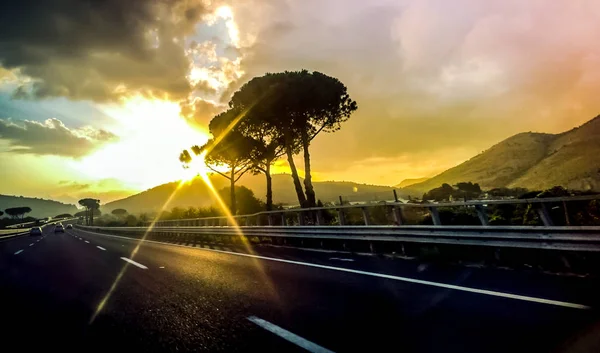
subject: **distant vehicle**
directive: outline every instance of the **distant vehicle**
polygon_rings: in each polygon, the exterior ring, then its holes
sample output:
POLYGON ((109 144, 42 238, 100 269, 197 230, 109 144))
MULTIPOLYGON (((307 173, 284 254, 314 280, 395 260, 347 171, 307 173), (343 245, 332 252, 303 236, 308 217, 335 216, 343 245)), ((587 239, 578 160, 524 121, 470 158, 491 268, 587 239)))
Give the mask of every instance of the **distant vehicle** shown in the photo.
POLYGON ((72 229, 73 227, 73 225, 71 224, 67 224, 66 229, 72 229))
POLYGON ((54 231, 56 233, 60 233, 58 232, 64 233, 65 231, 65 230, 62 224, 58 223, 60 224, 56 224, 54 231))
POLYGON ((30 230, 30 236, 41 236, 42 234, 42 229, 39 227, 32 227, 30 230))

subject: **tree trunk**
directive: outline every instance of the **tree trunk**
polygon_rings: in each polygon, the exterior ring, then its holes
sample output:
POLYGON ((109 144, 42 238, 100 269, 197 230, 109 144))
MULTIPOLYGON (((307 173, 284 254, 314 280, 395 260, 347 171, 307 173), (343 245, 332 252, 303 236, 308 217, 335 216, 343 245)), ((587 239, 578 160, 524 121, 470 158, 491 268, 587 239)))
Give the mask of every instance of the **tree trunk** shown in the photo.
POLYGON ((236 204, 235 183, 235 168, 231 168, 230 183, 230 211, 233 216, 235 216, 237 212, 236 204))
POLYGON ((293 160, 293 156, 291 148, 286 148, 286 153, 289 166, 291 171, 295 189, 301 207, 305 207, 306 203, 306 197, 305 197, 295 164, 293 160))
POLYGON ((90 226, 93 226, 93 222, 94 214, 95 209, 91 209, 90 212, 90 226))
POLYGON ((265 172, 266 180, 266 209, 267 211, 271 211, 273 207, 273 203, 272 184, 272 178, 270 173, 271 161, 267 161, 266 166, 265 172))
POLYGON ((309 141, 307 133, 303 131, 302 135, 302 139, 304 159, 305 171, 305 176, 304 183, 307 201, 307 207, 316 207, 316 197, 312 183, 311 169, 310 162, 309 145, 309 141))

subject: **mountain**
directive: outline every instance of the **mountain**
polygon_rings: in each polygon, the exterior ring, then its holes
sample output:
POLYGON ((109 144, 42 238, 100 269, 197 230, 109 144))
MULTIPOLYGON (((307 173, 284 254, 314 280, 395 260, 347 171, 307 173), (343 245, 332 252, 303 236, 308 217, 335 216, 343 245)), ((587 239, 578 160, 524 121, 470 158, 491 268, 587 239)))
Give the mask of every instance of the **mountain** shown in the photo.
MULTIPOLYGON (((317 182, 313 181, 313 185, 317 198, 324 202, 339 202, 339 196, 342 196, 345 201, 393 199, 393 187, 376 185, 363 184, 346 181, 327 181, 317 182)), ((275 203, 280 203, 293 205, 298 204, 292 178, 290 174, 276 174, 272 176, 273 197, 275 203)), ((239 181, 240 185, 245 186, 254 191, 256 196, 264 200, 266 193, 266 184, 264 175, 260 174, 258 175, 246 174, 239 181)), ((304 183, 302 177, 300 182, 304 183)))
POLYGON ((408 186, 419 183, 423 182, 429 179, 428 177, 422 177, 424 178, 420 178, 406 179, 402 180, 399 184, 395 185, 395 187, 400 188, 408 187, 408 186))
POLYGON ((558 185, 571 189, 586 190, 600 190, 600 115, 581 126, 560 134, 528 133, 517 134, 493 146, 489 149, 461 164, 445 171, 423 182, 410 185, 404 192, 424 192, 439 186, 444 183, 453 184, 464 181, 478 182, 484 190, 499 187, 522 187, 532 190, 546 189, 558 185))
MULTIPOLYGON (((167 201, 172 194, 174 195, 165 209, 169 210, 174 207, 206 207, 217 203, 211 192, 201 178, 196 178, 183 184, 178 188, 179 182, 163 184, 135 195, 103 205, 100 209, 104 212, 109 212, 117 208, 125 208, 129 213, 152 212, 159 210, 167 201)), ((317 198, 325 202, 339 202, 339 195, 346 201, 371 200, 393 200, 393 187, 362 184, 347 182, 326 181, 313 183, 317 198)), ((277 174, 272 176, 273 197, 275 203, 294 205, 299 204, 294 190, 292 178, 289 174, 277 174)), ((264 200, 266 192, 265 178, 263 174, 257 175, 247 174, 242 177, 238 183, 252 190, 257 198, 264 200)), ((228 186, 228 181, 220 176, 210 176, 216 190, 228 186)), ((406 196, 400 192, 399 197, 406 196)))
POLYGON ((30 207, 33 211, 26 215, 37 218, 51 217, 65 213, 73 214, 79 211, 76 206, 71 204, 65 204, 57 201, 34 198, 20 196, 0 195, 0 210, 4 211, 6 208, 21 207, 30 207))
MULTIPOLYGON (((153 212, 161 210, 164 206, 167 211, 174 207, 187 207, 191 206, 200 207, 207 207, 215 203, 216 201, 207 185, 200 178, 196 178, 188 182, 183 183, 177 182, 172 182, 160 185, 150 189, 123 199, 113 201, 101 206, 101 212, 109 212, 120 207, 131 213, 153 212)), ((225 179, 213 177, 212 182, 214 186, 217 190, 226 186, 225 179)))

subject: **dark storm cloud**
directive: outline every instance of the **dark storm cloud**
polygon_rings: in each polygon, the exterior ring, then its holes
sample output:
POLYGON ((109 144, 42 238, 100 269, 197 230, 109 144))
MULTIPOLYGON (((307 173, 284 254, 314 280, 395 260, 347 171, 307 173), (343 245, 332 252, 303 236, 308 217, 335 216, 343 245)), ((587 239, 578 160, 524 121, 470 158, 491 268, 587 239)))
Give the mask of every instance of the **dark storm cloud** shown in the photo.
POLYGON ((190 64, 183 47, 183 36, 192 32, 204 11, 199 1, 169 0, 106 0, 102 1, 82 0, 9 0, 0 2, 0 66, 9 69, 19 69, 20 73, 33 79, 14 92, 19 97, 32 97, 37 98, 63 96, 73 99, 90 99, 98 101, 113 100, 132 92, 177 99, 186 97, 192 88, 186 78, 190 64))
POLYGON ((80 129, 70 129, 57 119, 48 119, 44 122, 30 121, 16 121, 8 119, 0 119, 0 139, 9 141, 10 152, 41 155, 56 155, 77 158, 89 154, 103 144, 118 139, 115 135, 109 132, 88 127, 80 129))

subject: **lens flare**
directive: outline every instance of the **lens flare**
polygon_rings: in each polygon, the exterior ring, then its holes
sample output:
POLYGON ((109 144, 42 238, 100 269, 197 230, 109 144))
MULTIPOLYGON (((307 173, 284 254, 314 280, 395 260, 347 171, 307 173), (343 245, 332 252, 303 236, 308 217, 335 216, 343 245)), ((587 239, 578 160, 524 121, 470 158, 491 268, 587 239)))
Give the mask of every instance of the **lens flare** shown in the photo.
MULTIPOLYGON (((185 181, 182 180, 163 205, 159 213, 155 217, 146 231, 142 237, 137 243, 129 257, 132 260, 139 250, 140 246, 147 237, 154 227, 155 224, 158 220, 163 211, 165 211, 185 181)), ((126 271, 130 263, 126 262, 123 267, 113 282, 109 290, 100 302, 97 307, 88 324, 92 324, 97 317, 104 308, 106 304, 116 289, 119 283, 126 271)))

